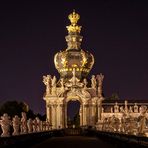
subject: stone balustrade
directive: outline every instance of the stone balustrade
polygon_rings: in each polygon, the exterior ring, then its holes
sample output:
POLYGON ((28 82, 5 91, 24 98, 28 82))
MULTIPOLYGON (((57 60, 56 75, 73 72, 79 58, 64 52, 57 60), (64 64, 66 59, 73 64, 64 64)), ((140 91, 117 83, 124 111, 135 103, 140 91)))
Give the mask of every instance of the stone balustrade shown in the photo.
POLYGON ((148 136, 148 111, 147 106, 137 106, 136 102, 134 106, 128 106, 128 104, 126 100, 125 102, 125 106, 119 106, 118 103, 114 103, 116 104, 112 107, 110 112, 104 112, 104 109, 101 110, 103 110, 101 116, 101 121, 100 119, 96 125, 97 130, 112 132, 117 132, 126 134, 137 135, 141 135, 148 136))
POLYGON ((42 121, 37 117, 34 119, 30 119, 32 118, 27 119, 26 113, 22 112, 22 116, 20 119, 16 114, 12 119, 11 121, 11 119, 6 112, 5 114, 4 112, 3 116, 0 117, 0 125, 2 133, 1 132, 1 137, 6 137, 19 135, 23 134, 27 134, 31 133, 47 131, 51 130, 51 125, 46 121, 42 121))

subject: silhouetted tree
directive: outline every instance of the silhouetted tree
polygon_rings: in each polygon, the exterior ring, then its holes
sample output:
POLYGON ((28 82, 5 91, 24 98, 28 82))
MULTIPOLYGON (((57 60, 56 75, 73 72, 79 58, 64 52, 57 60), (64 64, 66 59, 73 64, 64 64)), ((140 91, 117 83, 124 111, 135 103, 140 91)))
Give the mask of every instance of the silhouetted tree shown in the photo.
POLYGON ((30 119, 28 118, 34 119, 35 117, 39 117, 41 121, 42 119, 42 121, 44 120, 45 122, 46 118, 46 114, 42 115, 38 113, 39 114, 34 114, 33 110, 29 109, 29 106, 24 102, 10 101, 8 101, 6 102, 0 106, 0 116, 1 116, 5 113, 7 113, 11 118, 15 116, 15 115, 19 115, 17 116, 21 117, 21 113, 24 112, 27 114, 27 118, 30 119))
POLYGON ((34 119, 36 116, 34 113, 30 108, 27 113, 27 118, 29 118, 34 119))
POLYGON ((0 110, 0 115, 4 115, 2 114, 6 113, 11 117, 16 116, 14 115, 19 115, 17 116, 21 117, 21 112, 24 112, 29 113, 30 116, 33 116, 34 112, 33 114, 33 111, 29 110, 29 108, 27 104, 23 102, 12 101, 9 101, 5 102, 5 103, 1 105, 0 110))
POLYGON ((46 114, 42 115, 38 113, 39 114, 34 115, 37 117, 39 117, 40 120, 45 121, 46 119, 46 114))

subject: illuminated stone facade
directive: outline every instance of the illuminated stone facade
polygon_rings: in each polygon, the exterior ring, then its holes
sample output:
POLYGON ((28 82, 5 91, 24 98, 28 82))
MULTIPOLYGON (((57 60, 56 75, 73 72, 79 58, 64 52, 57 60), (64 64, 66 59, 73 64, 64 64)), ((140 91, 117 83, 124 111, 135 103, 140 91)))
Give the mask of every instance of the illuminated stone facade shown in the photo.
POLYGON ((131 103, 126 101, 123 103, 121 100, 110 102, 111 100, 104 99, 103 95, 102 87, 104 75, 100 74, 96 76, 92 75, 90 81, 87 76, 91 69, 94 63, 94 58, 92 54, 85 50, 81 49, 82 36, 80 34, 82 27, 77 24, 80 17, 77 13, 73 12, 69 17, 71 24, 66 27, 68 31, 68 35, 66 37, 67 47, 66 49, 55 54, 54 61, 56 68, 60 74, 60 78, 58 81, 55 76, 51 77, 51 75, 43 76, 43 82, 46 87, 46 91, 44 95, 44 99, 46 102, 46 106, 47 122, 51 125, 53 129, 63 128, 67 128, 68 124, 67 107, 69 101, 79 101, 80 103, 79 115, 80 119, 80 126, 91 126, 95 127, 99 130, 114 132, 118 132, 137 135, 137 134, 148 135, 148 117, 147 102, 135 104, 136 101, 131 103))
POLYGON ((79 112, 80 120, 80 126, 95 126, 98 121, 101 117, 101 113, 102 109, 101 104, 104 99, 102 95, 102 85, 104 77, 102 74, 95 76, 93 74, 91 80, 87 79, 87 76, 91 69, 94 63, 94 58, 92 54, 87 51, 84 51, 81 47, 82 37, 80 34, 82 27, 77 24, 80 17, 76 12, 74 12, 68 16, 71 23, 70 25, 66 27, 68 31, 68 35, 66 37, 67 47, 66 49, 55 54, 54 61, 56 68, 60 74, 60 78, 58 81, 55 76, 51 77, 51 75, 43 76, 43 82, 46 87, 46 91, 44 97, 45 102, 46 100, 46 107, 47 121, 51 124, 53 129, 62 128, 67 127, 67 105, 69 101, 80 101, 80 108, 79 112))

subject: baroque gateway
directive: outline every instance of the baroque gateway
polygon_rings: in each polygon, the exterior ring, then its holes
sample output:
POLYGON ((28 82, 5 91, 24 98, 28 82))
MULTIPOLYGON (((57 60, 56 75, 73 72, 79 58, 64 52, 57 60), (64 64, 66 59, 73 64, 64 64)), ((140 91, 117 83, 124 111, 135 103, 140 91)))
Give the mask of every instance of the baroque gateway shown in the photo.
POLYGON ((58 81, 55 76, 51 77, 51 75, 43 76, 43 82, 46 87, 46 91, 44 95, 44 99, 46 102, 46 108, 47 120, 53 129, 64 128, 68 128, 68 118, 67 111, 69 101, 78 101, 80 104, 79 115, 79 126, 91 126, 95 127, 100 130, 115 131, 134 134, 138 133, 142 134, 144 133, 148 133, 147 130, 148 129, 146 123, 148 117, 148 113, 147 108, 148 103, 141 100, 139 100, 137 104, 135 100, 131 100, 123 102, 123 100, 115 100, 110 100, 104 99, 103 95, 102 86, 104 75, 100 74, 96 76, 92 75, 91 80, 88 79, 87 76, 92 68, 94 63, 94 58, 92 54, 87 51, 81 49, 82 36, 80 35, 81 27, 77 23, 80 17, 75 11, 68 16, 71 23, 70 25, 66 27, 68 31, 68 35, 66 37, 67 49, 59 52, 55 55, 54 60, 55 66, 60 74, 60 78, 58 81))
POLYGON ((103 99, 102 92, 102 84, 104 76, 101 74, 96 77, 92 74, 91 85, 86 78, 88 74, 92 68, 94 63, 94 58, 92 54, 87 51, 85 51, 81 48, 82 36, 80 35, 81 27, 77 23, 80 18, 79 14, 74 12, 68 16, 71 23, 70 25, 66 27, 68 31, 68 35, 66 36, 67 48, 66 50, 58 52, 55 56, 54 59, 55 66, 60 74, 60 80, 57 81, 55 75, 52 79, 50 75, 43 76, 43 82, 46 86, 46 92, 44 96, 44 100, 46 101, 46 108, 47 118, 48 122, 52 125, 52 128, 59 128, 59 127, 63 128, 67 127, 67 105, 69 101, 80 101, 80 108, 79 112, 80 120, 80 126, 87 126, 89 125, 94 126, 101 117, 101 103, 103 99))

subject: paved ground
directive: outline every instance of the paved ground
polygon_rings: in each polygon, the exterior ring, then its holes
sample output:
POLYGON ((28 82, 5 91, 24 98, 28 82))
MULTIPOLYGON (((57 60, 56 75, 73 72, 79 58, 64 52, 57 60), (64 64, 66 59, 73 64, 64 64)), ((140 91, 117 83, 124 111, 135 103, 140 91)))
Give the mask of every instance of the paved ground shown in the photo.
POLYGON ((104 141, 102 141, 102 140, 95 137, 91 137, 75 136, 69 136, 65 137, 56 137, 50 138, 43 142, 33 147, 34 148, 49 148, 47 147, 52 148, 115 148, 115 146, 108 144, 104 141))

